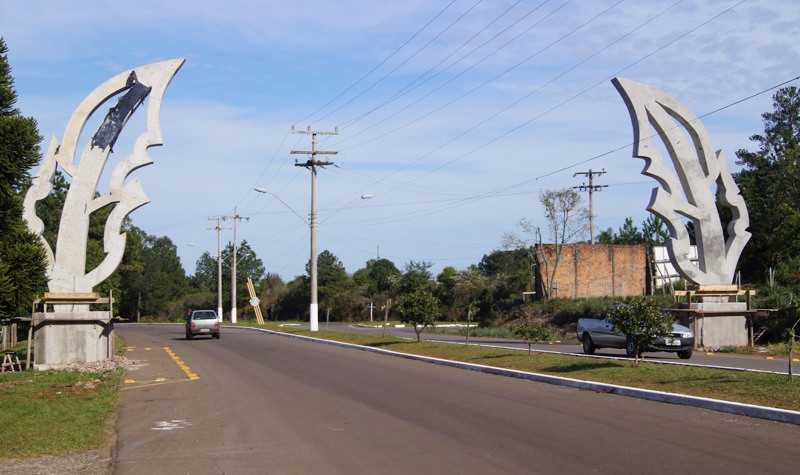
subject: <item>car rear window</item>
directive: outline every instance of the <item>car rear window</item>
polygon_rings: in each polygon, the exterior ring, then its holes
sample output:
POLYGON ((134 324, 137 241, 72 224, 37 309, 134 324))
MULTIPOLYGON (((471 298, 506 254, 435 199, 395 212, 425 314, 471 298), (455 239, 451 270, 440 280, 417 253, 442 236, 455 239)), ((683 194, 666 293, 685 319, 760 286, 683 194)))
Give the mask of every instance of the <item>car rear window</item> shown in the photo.
POLYGON ((215 313, 210 311, 206 311, 208 312, 195 312, 192 319, 199 320, 211 319, 215 319, 217 318, 215 313))

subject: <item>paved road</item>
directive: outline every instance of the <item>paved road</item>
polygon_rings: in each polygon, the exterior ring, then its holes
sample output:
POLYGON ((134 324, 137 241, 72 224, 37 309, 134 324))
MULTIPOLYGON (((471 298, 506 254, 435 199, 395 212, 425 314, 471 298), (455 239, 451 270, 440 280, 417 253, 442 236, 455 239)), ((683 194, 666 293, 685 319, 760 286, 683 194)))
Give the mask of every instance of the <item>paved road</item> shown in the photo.
POLYGON ((225 328, 220 340, 205 339, 185 340, 180 325, 117 325, 118 334, 132 347, 127 356, 140 362, 139 368, 128 372, 119 414, 116 473, 214 473, 341 474, 368 473, 395 474, 418 473, 655 473, 797 473, 800 427, 703 410, 541 384, 309 342, 243 329, 225 328))
MULTIPOLYGON (((776 372, 788 374, 788 359, 784 357, 778 357, 771 359, 762 356, 744 355, 729 353, 714 353, 709 355, 701 351, 695 351, 690 360, 680 360, 676 354, 663 352, 649 352, 644 355, 648 360, 694 365, 715 366, 776 372)), ((527 344, 520 340, 513 340, 497 338, 471 337, 470 344, 476 344, 517 348, 527 350, 527 344)), ((383 329, 344 323, 321 324, 320 329, 339 331, 380 334, 383 329)), ((540 351, 551 351, 583 355, 582 345, 567 343, 547 344, 533 345, 534 349, 540 351)), ((438 333, 423 332, 421 338, 430 340, 450 341, 460 343, 465 342, 465 337, 438 333)), ((408 327, 388 328, 387 332, 394 336, 405 338, 417 338, 413 328, 408 327)), ((619 357, 625 357, 625 350, 619 349, 602 348, 596 351, 596 356, 619 357)), ((794 362, 794 373, 800 372, 800 362, 794 362)))

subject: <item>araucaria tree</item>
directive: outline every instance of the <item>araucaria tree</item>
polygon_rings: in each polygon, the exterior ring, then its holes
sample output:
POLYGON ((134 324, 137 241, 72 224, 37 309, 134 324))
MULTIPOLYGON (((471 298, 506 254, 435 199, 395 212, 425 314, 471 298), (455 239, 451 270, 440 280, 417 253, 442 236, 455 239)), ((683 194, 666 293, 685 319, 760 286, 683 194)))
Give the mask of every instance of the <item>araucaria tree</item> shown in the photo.
POLYGON ((7 55, 7 49, 4 40, 0 37, 0 317, 20 316, 30 312, 32 302, 38 292, 46 289, 46 258, 44 249, 37 236, 29 231, 22 218, 22 192, 29 179, 28 170, 37 164, 40 158, 39 144, 41 140, 34 118, 23 117, 15 105, 17 99, 7 55))

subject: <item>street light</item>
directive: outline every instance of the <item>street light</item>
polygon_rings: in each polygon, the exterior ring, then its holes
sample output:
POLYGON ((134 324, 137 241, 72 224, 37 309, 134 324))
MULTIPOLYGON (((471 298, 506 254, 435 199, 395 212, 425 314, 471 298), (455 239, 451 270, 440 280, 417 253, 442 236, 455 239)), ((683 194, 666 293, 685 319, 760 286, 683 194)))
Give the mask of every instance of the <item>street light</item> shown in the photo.
MULTIPOLYGON (((217 318, 219 322, 222 322, 222 276, 221 257, 219 237, 218 238, 218 243, 217 264, 218 271, 217 290, 217 318)), ((189 246, 196 247, 202 250, 207 253, 207 251, 193 243, 188 243, 189 246)))
MULTIPOLYGON (((311 293, 309 310, 310 316, 310 320, 309 331, 318 331, 318 309, 317 286, 317 258, 316 235, 317 221, 316 217, 315 200, 312 199, 311 219, 307 220, 303 218, 278 196, 263 188, 255 187, 254 191, 271 195, 279 201, 310 227, 310 290, 311 293)), ((333 214, 343 209, 350 204, 360 199, 371 199, 373 195, 364 194, 336 210, 333 214)))

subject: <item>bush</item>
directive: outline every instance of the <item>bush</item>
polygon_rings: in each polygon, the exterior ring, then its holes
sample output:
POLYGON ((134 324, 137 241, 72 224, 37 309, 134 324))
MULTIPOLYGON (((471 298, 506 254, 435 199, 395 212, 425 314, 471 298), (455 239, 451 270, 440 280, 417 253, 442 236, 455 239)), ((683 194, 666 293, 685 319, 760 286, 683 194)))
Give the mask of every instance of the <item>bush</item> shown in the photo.
POLYGON ((555 332, 551 326, 538 320, 531 318, 527 318, 525 319, 519 320, 511 325, 511 328, 514 334, 527 342, 529 355, 530 354, 532 342, 543 342, 552 340, 555 336, 555 332))

